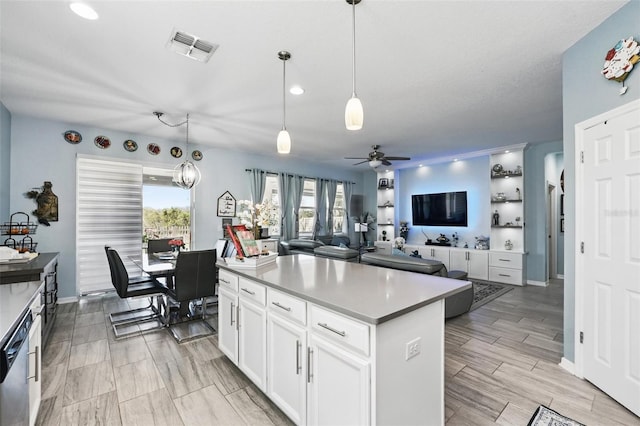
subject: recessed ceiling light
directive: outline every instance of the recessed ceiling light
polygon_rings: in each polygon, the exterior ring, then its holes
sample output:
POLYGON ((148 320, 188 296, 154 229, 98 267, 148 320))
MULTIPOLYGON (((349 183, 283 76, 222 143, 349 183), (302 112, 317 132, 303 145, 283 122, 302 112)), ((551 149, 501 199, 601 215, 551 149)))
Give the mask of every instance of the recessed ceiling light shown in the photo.
POLYGON ((509 153, 510 151, 509 150, 505 150, 505 153, 509 153))
POLYGON ((423 164, 419 164, 419 167, 424 167, 424 165, 423 164))
POLYGON ((290 87, 290 93, 294 95, 300 95, 304 93, 305 92, 304 90, 301 86, 297 85, 290 87))
POLYGON ((79 2, 72 2, 69 6, 72 11, 81 17, 90 20, 97 20, 98 16, 97 12, 90 6, 85 3, 79 2))
POLYGON ((454 158, 453 161, 455 162, 460 161, 456 158, 454 158))

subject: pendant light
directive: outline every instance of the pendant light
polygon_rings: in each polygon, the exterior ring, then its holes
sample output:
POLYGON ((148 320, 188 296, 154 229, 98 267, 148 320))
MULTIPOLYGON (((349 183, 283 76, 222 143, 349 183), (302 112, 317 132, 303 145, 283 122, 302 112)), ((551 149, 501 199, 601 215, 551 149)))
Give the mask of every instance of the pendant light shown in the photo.
POLYGON ((291 54, 286 51, 279 51, 278 54, 279 59, 282 60, 283 66, 283 74, 282 95, 283 115, 282 128, 277 137, 277 150, 279 154, 289 154, 291 147, 291 139, 289 133, 286 128, 285 122, 286 118, 286 103, 285 88, 286 66, 286 61, 291 58, 291 54))
POLYGON ((352 5, 352 17, 353 23, 352 27, 353 31, 352 56, 352 93, 351 97, 348 101, 345 110, 345 123, 347 130, 358 130, 362 129, 364 116, 362 104, 356 94, 356 38, 355 22, 356 24, 355 15, 355 5, 359 3, 362 0, 346 0, 347 3, 352 5))
POLYGON ((190 189, 199 183, 201 179, 201 174, 198 168, 188 159, 189 125, 189 114, 186 115, 186 120, 180 123, 173 125, 166 122, 160 117, 164 114, 160 112, 154 112, 160 122, 170 127, 177 127, 186 124, 186 136, 185 153, 186 157, 184 162, 175 167, 173 173, 173 181, 180 187, 184 189, 190 189))

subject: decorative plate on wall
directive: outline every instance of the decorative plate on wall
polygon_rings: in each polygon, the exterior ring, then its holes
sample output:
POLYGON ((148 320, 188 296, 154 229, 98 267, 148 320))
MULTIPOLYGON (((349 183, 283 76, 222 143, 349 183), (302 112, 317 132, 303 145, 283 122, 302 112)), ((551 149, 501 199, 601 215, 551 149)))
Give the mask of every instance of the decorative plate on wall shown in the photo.
POLYGON ((81 142, 82 140, 82 135, 78 132, 74 130, 69 130, 64 133, 64 139, 69 143, 73 144, 77 144, 81 142))
POLYGON ((123 142, 123 146, 125 150, 129 152, 133 152, 137 150, 138 148, 138 146, 136 142, 132 140, 127 140, 123 142))
POLYGON ((147 150, 148 152, 153 155, 157 155, 159 154, 161 150, 159 146, 158 145, 154 143, 150 143, 149 145, 148 143, 147 150))
POLYGON ((194 150, 192 153, 192 157, 195 161, 199 161, 203 158, 203 154, 198 150, 194 150))
POLYGON ((172 157, 177 158, 183 157, 182 156, 182 152, 181 148, 177 147, 172 147, 170 151, 172 157))
POLYGON ((94 140, 95 145, 99 148, 102 149, 106 149, 110 147, 111 143, 110 139, 105 136, 97 136, 94 140))

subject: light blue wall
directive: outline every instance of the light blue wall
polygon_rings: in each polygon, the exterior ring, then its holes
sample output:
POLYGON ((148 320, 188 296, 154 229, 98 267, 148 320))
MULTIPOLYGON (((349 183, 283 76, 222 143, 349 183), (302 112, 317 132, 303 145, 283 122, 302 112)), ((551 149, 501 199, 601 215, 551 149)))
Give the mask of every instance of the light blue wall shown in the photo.
POLYGON ((564 357, 573 363, 575 355, 574 339, 576 331, 574 318, 575 312, 575 267, 574 254, 576 250, 575 239, 576 235, 573 218, 575 217, 575 139, 574 128, 575 124, 640 98, 640 71, 635 68, 624 83, 630 88, 623 97, 618 94, 620 83, 606 80, 600 73, 606 52, 614 46, 618 40, 632 36, 637 40, 640 35, 639 31, 640 1, 632 0, 564 53, 563 60, 563 131, 565 170, 565 226, 564 321, 564 357))
POLYGON ((449 239, 454 232, 459 234, 461 246, 466 240, 471 248, 474 244, 476 236, 482 235, 489 236, 490 226, 490 164, 489 155, 453 162, 443 163, 408 169, 401 169, 397 174, 395 186, 398 192, 396 214, 396 222, 408 221, 410 229, 407 242, 413 244, 423 244, 426 240, 423 231, 431 239, 437 238, 440 233, 444 233, 449 239), (411 195, 418 194, 448 192, 453 191, 467 191, 468 219, 468 227, 442 227, 412 226, 411 195))
MULTIPOLYGON (((76 154, 83 154, 112 159, 134 160, 144 165, 173 168, 179 160, 172 158, 169 153, 170 147, 176 145, 175 141, 154 139, 144 136, 45 120, 14 114, 12 118, 11 147, 10 208, 12 212, 19 211, 31 212, 35 206, 33 200, 25 198, 24 193, 34 187, 41 187, 44 181, 51 181, 59 202, 59 220, 49 227, 39 226, 34 240, 38 242, 38 251, 43 252, 60 251, 59 281, 60 285, 60 297, 71 297, 76 295, 75 268, 76 154), (83 141, 75 146, 63 140, 63 133, 71 128, 83 134, 83 141), (93 139, 99 135, 107 135, 112 141, 112 147, 104 151, 94 146, 93 139), (136 140, 140 148, 131 154, 123 149, 122 142, 127 139, 136 140), (161 147, 161 154, 155 157, 147 153, 146 146, 153 141, 161 147)), ((194 247, 200 249, 213 247, 215 240, 222 237, 221 219, 216 216, 217 198, 228 189, 238 200, 250 198, 246 168, 259 168, 272 171, 285 171, 313 177, 325 177, 356 182, 354 194, 363 194, 363 172, 347 171, 311 163, 294 157, 272 158, 244 155, 229 149, 217 149, 195 145, 190 149, 200 149, 203 153, 203 160, 197 163, 202 173, 202 182, 195 188, 194 247)), ((275 141, 267 141, 275 145, 275 141)))
MULTIPOLYGON (((562 151, 562 141, 527 145, 524 155, 524 194, 526 194, 525 205, 525 229, 524 227, 527 254, 526 259, 526 270, 527 280, 545 283, 547 280, 548 262, 546 225, 547 211, 547 180, 553 180, 547 176, 547 154, 554 152, 562 151)), ((559 182, 549 181, 553 184, 559 187, 559 182)))
POLYGON ((10 176, 10 164, 11 142, 11 114, 1 102, 0 105, 0 223, 8 220, 10 215, 9 198, 10 186, 9 182, 10 176))

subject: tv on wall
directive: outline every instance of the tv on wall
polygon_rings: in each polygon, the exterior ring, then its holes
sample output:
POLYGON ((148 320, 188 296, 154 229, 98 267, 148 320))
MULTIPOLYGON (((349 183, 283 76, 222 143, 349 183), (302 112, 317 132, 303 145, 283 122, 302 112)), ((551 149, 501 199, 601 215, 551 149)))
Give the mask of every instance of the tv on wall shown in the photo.
POLYGON ((454 192, 412 195, 412 213, 414 226, 436 226, 467 227, 467 191, 460 191, 454 192))

